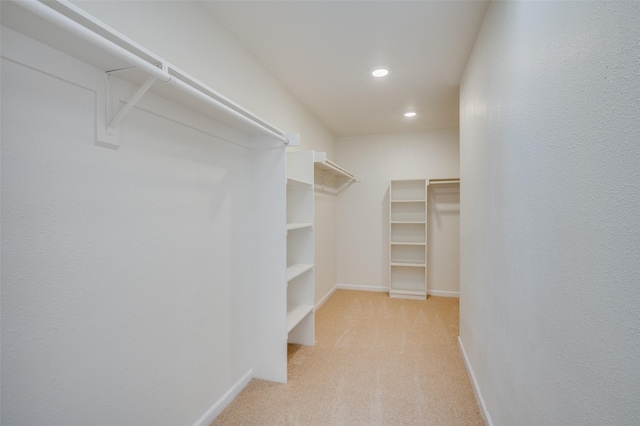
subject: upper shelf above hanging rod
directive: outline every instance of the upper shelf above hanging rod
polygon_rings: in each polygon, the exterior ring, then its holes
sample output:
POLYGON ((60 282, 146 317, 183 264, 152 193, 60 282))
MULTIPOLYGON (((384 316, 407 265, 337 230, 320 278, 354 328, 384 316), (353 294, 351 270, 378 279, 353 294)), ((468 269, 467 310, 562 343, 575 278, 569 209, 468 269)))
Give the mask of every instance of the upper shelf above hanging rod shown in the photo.
POLYGON ((437 179, 429 179, 429 185, 435 185, 449 183, 460 183, 460 178, 439 178, 437 179))
POLYGON ((317 181, 315 187, 321 191, 336 194, 340 192, 353 183, 357 181, 353 174, 327 159, 326 152, 314 152, 314 174, 317 181))
MULTIPOLYGON (((142 87, 137 94, 139 99, 148 90, 198 112, 214 120, 241 132, 257 143, 244 144, 250 147, 259 146, 266 141, 276 141, 292 146, 297 143, 283 132, 161 58, 126 37, 66 0, 59 0, 43 2, 35 0, 3 1, 2 10, 2 24, 98 68, 109 74, 118 72, 118 77, 142 87)), ((116 124, 123 117, 118 117, 116 124)), ((134 105, 127 105, 129 109, 134 105)))
POLYGON ((435 178, 433 179, 429 179, 428 182, 430 185, 433 184, 449 184, 460 183, 460 179, 458 178, 435 178))

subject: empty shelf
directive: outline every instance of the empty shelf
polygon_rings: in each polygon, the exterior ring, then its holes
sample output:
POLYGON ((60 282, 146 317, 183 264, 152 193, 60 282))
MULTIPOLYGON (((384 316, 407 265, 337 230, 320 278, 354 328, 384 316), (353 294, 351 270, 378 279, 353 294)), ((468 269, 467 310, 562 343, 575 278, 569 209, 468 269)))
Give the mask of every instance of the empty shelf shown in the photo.
POLYGON ((290 187, 309 188, 313 187, 313 183, 300 180, 292 178, 287 178, 287 185, 290 187))
POLYGON ((306 317, 310 313, 313 311, 313 305, 297 305, 293 306, 289 305, 287 308, 287 334, 306 317))
POLYGON ((314 265, 310 264, 295 264, 288 267, 287 268, 287 281, 290 281, 308 271, 312 269, 314 265))
POLYGON ((407 262, 397 261, 393 261, 389 264, 392 266, 412 267, 420 267, 424 268, 426 265, 423 263, 407 262))
POLYGON ((313 227, 313 223, 288 223, 287 226, 287 230, 291 230, 307 228, 311 228, 313 227))
POLYGON ((354 175, 336 164, 328 160, 325 152, 314 152, 314 174, 317 180, 318 178, 321 183, 316 183, 315 188, 323 192, 326 192, 335 195, 339 193, 351 184, 356 181, 354 175))
POLYGON ((432 178, 434 179, 429 179, 429 184, 455 184, 459 184, 460 182, 460 178, 432 178))

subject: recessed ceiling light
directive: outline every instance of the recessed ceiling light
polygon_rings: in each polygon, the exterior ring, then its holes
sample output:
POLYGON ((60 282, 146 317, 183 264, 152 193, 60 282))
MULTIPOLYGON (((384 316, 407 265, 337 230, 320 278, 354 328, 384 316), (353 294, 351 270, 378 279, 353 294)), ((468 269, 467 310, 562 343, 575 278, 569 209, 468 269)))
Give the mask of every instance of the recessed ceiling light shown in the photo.
POLYGON ((403 115, 406 117, 413 117, 417 115, 417 113, 415 112, 407 112, 403 115))
POLYGON ((373 76, 378 77, 382 77, 388 75, 389 71, 388 70, 383 68, 378 68, 380 69, 375 69, 372 73, 373 76))

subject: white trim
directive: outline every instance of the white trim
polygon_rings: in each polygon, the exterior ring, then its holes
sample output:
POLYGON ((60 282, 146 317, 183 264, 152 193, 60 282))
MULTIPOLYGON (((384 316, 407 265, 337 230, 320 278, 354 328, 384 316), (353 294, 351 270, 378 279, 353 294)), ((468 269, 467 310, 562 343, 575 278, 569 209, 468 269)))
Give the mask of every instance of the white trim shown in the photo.
POLYGON ((323 297, 321 299, 315 306, 314 308, 314 312, 318 310, 329 298, 336 290, 337 289, 337 285, 336 285, 323 297))
POLYGON ((250 381, 253 376, 253 369, 250 369, 208 409, 192 426, 209 426, 222 411, 231 403, 250 381))
POLYGON ((459 298, 460 296, 458 291, 454 291, 434 290, 428 290, 427 293, 429 295, 442 297, 446 297, 459 298))
MULTIPOLYGON (((335 291, 335 289, 354 290, 364 291, 379 292, 388 292, 390 291, 388 286, 368 286, 353 284, 337 284, 335 288, 331 292, 335 291)), ((442 297, 446 297, 459 298, 459 292, 455 291, 433 290, 428 290, 427 293, 429 295, 442 297)), ((330 295, 324 296, 329 298, 330 295)), ((320 302, 324 304, 324 301, 320 302)))
POLYGON ((461 339, 458 335, 458 342, 459 346, 473 389, 482 415, 485 421, 488 426, 493 426, 493 423, 490 414, 480 390, 480 388, 468 358, 461 339))
POLYGON ((352 290, 366 291, 379 292, 389 292, 389 286, 367 286, 352 284, 337 284, 337 289, 352 290))

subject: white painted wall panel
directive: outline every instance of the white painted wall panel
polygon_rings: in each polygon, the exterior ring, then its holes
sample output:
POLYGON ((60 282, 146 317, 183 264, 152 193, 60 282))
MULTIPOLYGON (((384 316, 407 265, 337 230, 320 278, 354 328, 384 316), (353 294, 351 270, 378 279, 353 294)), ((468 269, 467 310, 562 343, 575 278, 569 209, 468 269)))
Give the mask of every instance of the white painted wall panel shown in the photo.
POLYGON ((251 165, 247 150, 134 108, 121 127, 121 147, 116 151, 95 146, 95 93, 4 59, 2 63, 2 328, 2 425, 57 424, 191 424, 241 375, 251 367, 246 341, 233 337, 247 334, 249 307, 237 300, 245 295, 252 280, 246 265, 250 253, 251 165))
POLYGON ((461 84, 461 338, 491 418, 495 425, 583 424, 594 425, 635 424, 640 420, 640 241, 640 146, 637 139, 640 134, 640 2, 493 2, 490 6, 461 84))
POLYGON ((428 290, 436 295, 449 296, 457 296, 459 292, 459 252, 460 230, 460 206, 459 201, 460 195, 459 184, 434 184, 429 186, 428 197, 428 237, 427 282, 428 290))
POLYGON ((337 283, 337 264, 336 251, 337 247, 336 232, 336 197, 316 190, 314 202, 315 216, 314 231, 314 255, 315 253, 314 265, 315 303, 318 304, 328 294, 333 291, 337 283))

